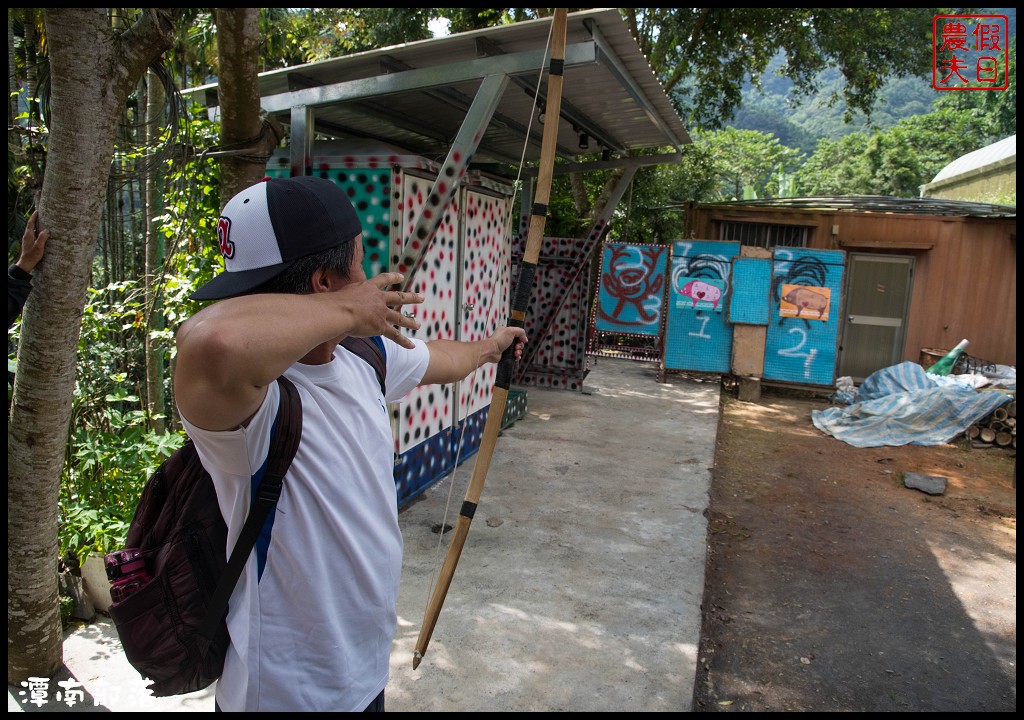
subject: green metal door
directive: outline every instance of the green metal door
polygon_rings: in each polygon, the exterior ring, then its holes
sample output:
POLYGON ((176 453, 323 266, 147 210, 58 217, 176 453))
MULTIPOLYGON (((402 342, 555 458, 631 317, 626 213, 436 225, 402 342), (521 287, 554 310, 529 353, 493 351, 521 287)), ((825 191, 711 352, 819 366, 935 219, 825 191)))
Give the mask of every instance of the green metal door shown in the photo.
POLYGON ((842 337, 840 348, 839 377, 848 376, 858 383, 875 371, 902 362, 907 315, 912 284, 914 258, 902 256, 850 253, 849 258, 849 276, 842 337))

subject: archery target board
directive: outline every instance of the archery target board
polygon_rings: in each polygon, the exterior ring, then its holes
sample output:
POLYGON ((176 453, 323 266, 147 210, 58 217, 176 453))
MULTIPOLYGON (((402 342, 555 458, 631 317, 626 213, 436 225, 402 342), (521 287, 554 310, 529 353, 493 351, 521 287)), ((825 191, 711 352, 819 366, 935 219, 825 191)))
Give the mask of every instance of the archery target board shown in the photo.
POLYGON ((669 248, 665 245, 642 245, 619 243, 606 243, 603 248, 601 270, 595 316, 595 329, 604 332, 657 336, 660 332, 662 307, 665 295, 665 282, 669 248))
POLYGON ((673 243, 667 290, 664 368, 671 370, 729 373, 732 350, 733 330, 726 317, 726 305, 731 286, 732 260, 739 254, 740 244, 736 242, 690 240, 673 243))
POLYGON ((769 300, 769 319, 765 348, 764 379, 812 385, 834 386, 838 350, 841 293, 845 266, 845 253, 841 251, 809 250, 794 248, 776 248, 773 253, 772 285, 769 300))

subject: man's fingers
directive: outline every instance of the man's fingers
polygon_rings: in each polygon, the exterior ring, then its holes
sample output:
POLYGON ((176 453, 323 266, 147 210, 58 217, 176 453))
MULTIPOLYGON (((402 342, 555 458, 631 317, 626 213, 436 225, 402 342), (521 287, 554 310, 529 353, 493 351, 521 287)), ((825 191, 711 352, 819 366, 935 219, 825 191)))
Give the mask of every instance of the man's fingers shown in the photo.
POLYGON ((393 318, 397 324, 391 326, 388 332, 388 336, 400 345, 408 349, 413 349, 415 346, 412 340, 402 332, 402 327, 414 330, 418 330, 421 324, 410 315, 406 315, 399 313, 397 318, 393 318))
POLYGON ((390 307, 395 308, 409 304, 418 304, 424 302, 425 298, 422 294, 399 291, 385 291, 385 304, 390 307))
POLYGON ((404 275, 400 273, 392 272, 383 272, 369 279, 368 282, 372 283, 382 290, 388 287, 402 282, 404 275))
POLYGON ((415 345, 412 340, 407 337, 400 332, 396 330, 394 341, 403 347, 410 349, 414 349, 415 345))
POLYGON ((395 326, 416 330, 420 328, 420 324, 412 313, 404 313, 398 310, 391 310, 389 313, 389 321, 395 326))
POLYGON ((388 290, 389 287, 399 285, 404 278, 404 274, 393 272, 384 272, 368 280, 372 284, 384 291, 384 297, 386 305, 393 308, 408 304, 416 304, 424 302, 424 296, 418 293, 406 292, 398 290, 388 290))

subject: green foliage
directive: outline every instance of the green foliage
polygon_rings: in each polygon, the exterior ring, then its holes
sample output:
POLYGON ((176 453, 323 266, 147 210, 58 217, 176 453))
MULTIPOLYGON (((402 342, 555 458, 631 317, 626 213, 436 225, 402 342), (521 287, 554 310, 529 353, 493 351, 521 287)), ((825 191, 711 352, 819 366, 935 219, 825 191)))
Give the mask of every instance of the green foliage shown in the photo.
POLYGON ((737 129, 752 130, 774 135, 782 145, 798 150, 808 156, 813 153, 821 136, 796 123, 789 114, 784 114, 781 109, 785 107, 784 101, 774 98, 770 99, 752 95, 745 98, 742 105, 738 110, 730 126, 737 129))
POLYGON ((59 598, 59 604, 60 616, 62 623, 70 622, 72 613, 74 610, 74 599, 67 595, 62 594, 59 598))
POLYGON ((717 198, 720 184, 715 163, 714 147, 706 143, 692 143, 682 148, 682 161, 678 164, 645 167, 638 170, 626 197, 615 212, 610 231, 618 241, 634 243, 669 242, 684 237, 684 203, 709 201, 717 198))
POLYGON ((28 218, 35 209, 42 183, 45 166, 48 136, 46 126, 37 116, 31 116, 27 108, 38 107, 38 99, 29 97, 26 87, 22 87, 11 95, 20 110, 15 119, 15 127, 9 131, 8 156, 8 266, 17 261, 20 250, 20 243, 28 218))
MULTIPOLYGON (((904 118, 930 112, 937 96, 943 95, 932 89, 929 79, 920 77, 890 78, 883 83, 869 117, 858 111, 849 114, 846 103, 829 101, 843 86, 842 74, 835 68, 828 68, 820 73, 817 80, 823 95, 798 101, 793 82, 778 74, 785 58, 780 52, 766 70, 760 90, 749 82, 742 91, 742 103, 729 125, 738 128, 774 133, 784 145, 798 149, 809 156, 815 151, 818 140, 826 138, 836 140, 852 132, 888 129, 904 118)), ((976 93, 944 93, 948 95, 976 95, 976 93)))
POLYGON ((298 9, 268 8, 261 11, 261 26, 269 52, 264 53, 264 62, 276 67, 286 67, 383 47, 426 39, 432 36, 427 24, 437 14, 432 8, 320 8, 298 9))
POLYGON ((821 94, 820 72, 831 66, 839 69, 845 82, 828 93, 830 102, 844 101, 849 116, 858 111, 870 115, 884 79, 895 76, 921 76, 930 70, 931 54, 920 49, 931 47, 932 18, 938 9, 915 8, 720 8, 632 8, 622 11, 628 23, 633 23, 638 42, 689 126, 710 129, 722 127, 741 104, 743 84, 749 79, 757 86, 773 58, 781 51, 785 59, 779 73, 793 82, 796 102, 821 94))
POLYGON ((939 110, 950 109, 969 113, 986 119, 990 124, 993 141, 1016 134, 1016 39, 1014 35, 1009 44, 1009 87, 1002 91, 970 92, 941 92, 935 103, 935 108, 939 110))
POLYGON ((592 173, 578 178, 588 187, 586 207, 582 213, 578 208, 574 200, 571 177, 565 174, 555 175, 552 180, 547 219, 545 223, 544 234, 549 237, 570 238, 580 237, 586 231, 587 213, 591 207, 598 191, 596 185, 602 178, 595 177, 600 173, 592 173))
POLYGON ((796 173, 799 194, 815 196, 854 195, 879 194, 872 191, 872 174, 865 159, 870 135, 862 132, 854 132, 837 140, 821 139, 815 152, 796 173))
POLYGON ((744 188, 749 188, 754 197, 770 197, 778 194, 779 175, 795 170, 803 159, 799 151, 786 147, 774 136, 756 131, 725 128, 717 131, 698 133, 695 142, 704 146, 711 157, 714 169, 719 181, 718 199, 729 200, 744 198, 744 188))
POLYGON ((141 289, 134 280, 90 291, 84 314, 78 353, 75 393, 72 402, 72 419, 61 485, 59 516, 59 540, 62 556, 70 552, 82 561, 91 552, 106 552, 122 545, 143 484, 160 462, 183 442, 181 432, 157 433, 149 429, 150 414, 140 400, 138 390, 143 376, 139 329, 144 327, 141 289))
MULTIPOLYGON (((685 228, 685 203, 707 202, 746 197, 792 196, 796 170, 803 157, 799 151, 785 146, 771 134, 728 128, 719 131, 697 133, 694 142, 682 147, 682 162, 666 165, 646 166, 638 170, 626 196, 612 216, 609 233, 618 241, 634 243, 667 242, 683 238, 685 228)), ((551 207, 557 218, 564 212, 571 213, 574 209, 562 195, 556 180, 552 193, 551 207)), ((605 176, 604 171, 586 176, 605 176)))
POLYGON ((437 8, 436 16, 448 19, 450 23, 449 29, 451 33, 463 32, 534 19, 541 16, 540 11, 546 16, 551 13, 543 9, 529 8, 437 8))
POLYGON ((822 140, 816 151, 797 172, 797 188, 802 195, 884 195, 900 197, 917 197, 920 193, 920 186, 928 182, 948 163, 995 140, 991 119, 979 113, 941 108, 928 114, 909 117, 887 130, 869 134, 861 132, 853 133, 837 141, 822 140))
MULTIPOLYGON (((59 516, 59 541, 62 555, 69 552, 82 559, 91 552, 103 553, 122 545, 144 482, 160 463, 184 441, 184 433, 175 429, 160 433, 152 428, 154 418, 172 416, 172 399, 164 408, 148 408, 142 398, 145 379, 145 337, 148 314, 160 311, 168 329, 151 332, 154 350, 160 353, 166 368, 173 360, 173 329, 196 309, 187 296, 219 269, 215 227, 219 211, 216 163, 196 153, 186 161, 168 164, 164 212, 158 221, 169 246, 163 274, 157 279, 161 302, 147 308, 141 277, 90 289, 84 311, 77 357, 76 388, 72 403, 72 421, 61 485, 59 516)), ((186 124, 194 147, 208 147, 217 143, 217 125, 203 119, 186 124)), ((165 397, 173 398, 168 378, 165 397)))
MULTIPOLYGON (((221 206, 219 187, 219 164, 198 152, 191 154, 185 162, 170 165, 164 196, 164 212, 158 219, 162 231, 167 240, 166 263, 160 281, 164 318, 168 327, 175 327, 198 309, 198 304, 188 299, 189 294, 220 271, 222 263, 217 243, 216 228, 221 206)), ((198 107, 193 109, 196 116, 188 124, 191 145, 196 148, 215 147, 219 141, 219 124, 202 118, 202 110, 198 107)))

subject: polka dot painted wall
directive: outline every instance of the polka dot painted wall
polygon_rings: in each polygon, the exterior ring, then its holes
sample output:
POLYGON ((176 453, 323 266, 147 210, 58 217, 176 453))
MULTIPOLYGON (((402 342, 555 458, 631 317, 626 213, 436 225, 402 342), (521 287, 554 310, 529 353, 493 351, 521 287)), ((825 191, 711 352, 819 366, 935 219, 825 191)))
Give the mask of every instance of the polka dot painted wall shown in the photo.
MULTIPOLYGON (((409 336, 423 340, 444 339, 457 339, 457 315, 456 311, 459 249, 458 219, 461 197, 458 193, 449 205, 435 236, 428 246, 409 290, 424 295, 425 301, 411 309, 422 326, 418 330, 408 332, 409 336)), ((452 385, 433 385, 414 389, 403 401, 398 422, 397 452, 401 454, 452 425, 454 421, 454 399, 452 385)), ((393 245, 393 257, 405 249, 404 242, 410 237, 431 185, 431 180, 413 175, 404 175, 400 194, 401 234, 393 245)))
MULTIPOLYGON (((461 336, 462 340, 477 341, 488 338, 497 326, 507 324, 509 315, 510 293, 510 246, 505 242, 509 205, 507 200, 471 191, 467 193, 465 224, 465 246, 463 259, 461 336)), ((462 384, 460 402, 460 416, 464 417, 489 406, 496 373, 496 365, 489 364, 479 370, 466 382, 462 384)))
MULTIPOLYGON (((533 355, 528 366, 519 365, 514 381, 519 384, 575 390, 581 390, 589 362, 586 354, 586 343, 589 299, 592 295, 593 279, 588 266, 576 274, 576 262, 593 245, 588 239, 544 237, 526 319, 526 327, 533 355), (542 321, 548 318, 550 322, 544 334, 542 321)), ((513 244, 513 278, 517 278, 526 244, 526 229, 513 244)), ((520 218, 521 227, 528 228, 529 217, 520 218)))
MULTIPOLYGON (((479 340, 488 337, 498 325, 508 322, 512 250, 508 241, 512 197, 492 188, 472 188, 470 175, 448 205, 436 233, 427 246, 409 289, 424 294, 426 302, 410 308, 422 325, 407 335, 427 341, 435 339, 479 340)), ((477 452, 493 389, 496 368, 492 363, 458 384, 418 387, 391 408, 395 447, 395 478, 400 506, 451 472, 456 461, 463 462, 477 452)), ((317 155, 311 165, 314 174, 331 180, 345 189, 359 214, 364 232, 364 269, 370 278, 393 267, 404 252, 432 186, 436 165, 420 157, 388 154, 335 154, 317 155)), ((280 151, 268 165, 267 174, 272 177, 290 177, 288 153, 280 151)))
MULTIPOLYGON (((489 336, 499 324, 507 323, 510 279, 510 250, 507 239, 510 199, 464 187, 453 197, 409 287, 427 299, 414 309, 422 328, 408 335, 425 340, 440 339, 480 340, 489 336)), ((435 385, 414 389, 400 404, 394 423, 396 430, 396 480, 399 484, 399 498, 411 498, 452 470, 456 461, 463 462, 477 451, 494 384, 495 366, 490 364, 456 385, 435 385)), ((396 262, 406 247, 432 184, 431 178, 408 172, 396 183, 393 200, 397 200, 399 223, 393 222, 392 263, 396 262)))
MULTIPOLYGON (((510 247, 506 239, 510 204, 507 198, 500 198, 470 190, 466 195, 464 223, 464 243, 460 326, 461 338, 470 341, 485 340, 497 326, 507 324, 510 310, 510 247)), ((466 423, 453 438, 456 456, 464 457, 478 448, 490 406, 497 366, 489 363, 459 384, 459 416, 466 423)))

